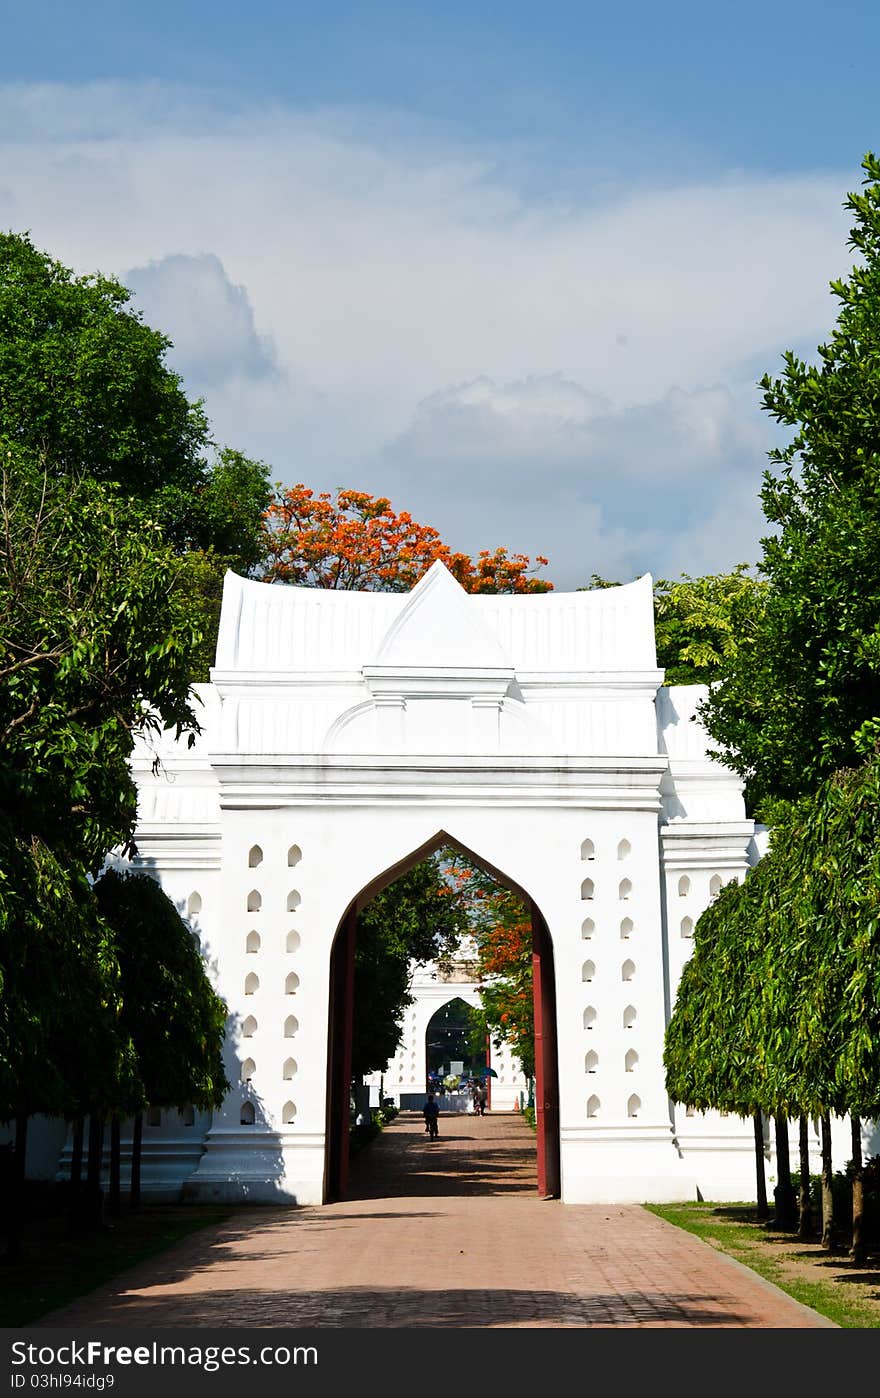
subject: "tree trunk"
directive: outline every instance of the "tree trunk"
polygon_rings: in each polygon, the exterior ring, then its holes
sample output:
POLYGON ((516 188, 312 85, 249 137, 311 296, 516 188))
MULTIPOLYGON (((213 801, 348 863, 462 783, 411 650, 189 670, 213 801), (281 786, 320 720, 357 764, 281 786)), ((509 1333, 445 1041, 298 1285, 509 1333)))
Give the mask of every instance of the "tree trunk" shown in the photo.
POLYGON ((853 1262, 860 1266, 866 1262, 867 1254, 864 1225, 864 1180, 861 1132, 861 1118, 854 1113, 851 1117, 853 1174, 852 1179, 852 1236, 849 1254, 853 1262))
POLYGON ((788 1130, 788 1119, 785 1114, 777 1113, 774 1118, 775 1130, 777 1174, 777 1184, 774 1191, 776 1220, 777 1226, 784 1230, 793 1229, 797 1219, 797 1202, 791 1176, 788 1130))
POLYGON ((809 1133, 808 1118, 802 1114, 799 1119, 799 1169, 800 1179, 799 1202, 799 1223, 798 1236, 802 1239, 811 1239, 814 1235, 814 1224, 811 1200, 809 1148, 809 1133))
POLYGON ((89 1120, 88 1152, 87 1167, 86 1194, 84 1209, 84 1224, 91 1229, 97 1229, 101 1226, 103 1214, 103 1192, 101 1184, 101 1171, 103 1155, 104 1125, 103 1116, 98 1113, 91 1113, 89 1120))
POLYGON ((833 1175, 830 1114, 826 1113, 821 1116, 822 1168, 822 1232, 821 1245, 823 1249, 829 1252, 834 1250, 836 1239, 832 1183, 833 1175))
POLYGON ((109 1172, 108 1203, 108 1212, 113 1217, 118 1217, 120 1213, 121 1182, 120 1177, 120 1156, 121 1152, 119 1115, 115 1111, 111 1117, 111 1138, 109 1172))
POLYGON ((142 1146, 143 1112, 137 1112, 134 1118, 131 1152, 131 1165, 129 1206, 132 1211, 136 1210, 140 1207, 141 1191, 140 1185, 141 1179, 141 1152, 142 1146))
POLYGON ((82 1171, 84 1144, 84 1121, 81 1116, 76 1118, 73 1124, 73 1135, 70 1170, 69 1191, 68 1222, 70 1229, 76 1229, 80 1223, 82 1171))
POLYGON ((765 1220, 769 1218, 769 1210, 767 1197, 762 1114, 759 1109, 753 1115, 755 1150, 756 1174, 757 1213, 758 1219, 765 1220))

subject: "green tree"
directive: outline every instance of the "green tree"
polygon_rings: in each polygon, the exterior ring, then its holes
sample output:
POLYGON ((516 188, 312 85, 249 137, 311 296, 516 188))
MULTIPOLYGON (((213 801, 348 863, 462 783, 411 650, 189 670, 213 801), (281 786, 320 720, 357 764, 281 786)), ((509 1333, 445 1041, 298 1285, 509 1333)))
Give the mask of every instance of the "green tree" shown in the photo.
POLYGON ((678 580, 656 579, 654 585, 655 632, 658 665, 665 670, 664 683, 668 685, 710 684, 718 678, 745 638, 753 633, 762 615, 766 584, 748 571, 748 564, 739 564, 731 572, 698 577, 682 574, 678 580))
POLYGON ((863 161, 864 191, 848 195, 846 206, 854 220, 848 242, 861 259, 847 278, 830 284, 839 306, 835 327, 811 364, 788 351, 781 376, 761 379, 764 410, 795 433, 788 445, 772 452, 762 491, 763 512, 774 530, 762 542, 761 574, 768 584, 759 624, 730 657, 703 710, 703 718, 724 762, 746 779, 749 804, 758 812, 774 797, 793 799, 814 789, 836 769, 855 765, 880 733, 880 303, 880 162, 870 152, 863 161))
POLYGON ((727 884, 701 915, 694 930, 694 949, 681 974, 676 999, 665 1036, 664 1057, 667 1090, 673 1101, 701 1111, 715 1109, 754 1119, 755 1126, 756 1184, 759 1216, 768 1216, 761 1113, 766 1104, 762 1090, 760 1044, 755 1025, 756 977, 759 964, 760 930, 747 911, 768 871, 764 860, 742 885, 727 884))
MULTIPOLYGON (((205 681, 214 656, 223 573, 229 568, 248 576, 265 555, 264 516, 272 498, 268 466, 226 446, 216 454, 202 402, 188 400, 181 379, 165 362, 173 342, 130 307, 131 293, 114 278, 96 274, 80 276, 35 247, 27 234, 0 233, 0 438, 16 449, 16 460, 39 460, 53 479, 77 483, 85 477, 118 487, 120 497, 147 505, 150 528, 157 523, 166 542, 185 558, 180 585, 203 639, 193 650, 191 678, 205 681)), ((134 510, 131 524, 137 529, 143 511, 134 510)))
POLYGON ((195 490, 204 480, 209 431, 202 405, 187 401, 179 377, 163 361, 172 341, 149 326, 129 307, 130 292, 113 278, 97 275, 79 276, 35 247, 27 234, 0 233, 0 436, 48 462, 55 475, 76 478, 86 475, 119 485, 127 497, 152 499, 161 516, 163 498, 175 499, 178 492, 195 490))
POLYGON ((17 1256, 25 1206, 22 1196, 28 1118, 39 1112, 79 1122, 89 1113, 99 1117, 109 1102, 129 1093, 136 1074, 133 1049, 120 1024, 121 994, 119 967, 112 933, 99 915, 88 879, 78 867, 59 860, 41 840, 21 835, 9 819, 0 819, 0 1119, 16 1124, 16 1170, 10 1198, 3 1199, 8 1219, 8 1252, 17 1256))
MULTIPOLYGON (((655 579, 653 588, 657 665, 665 670, 664 685, 710 684, 717 681, 746 637, 750 636, 761 623, 767 584, 749 571, 749 565, 740 562, 731 572, 694 577, 683 572, 677 580, 655 579)), ((604 589, 620 585, 594 574, 589 588, 583 590, 604 589)))
POLYGON ((141 1113, 144 1106, 213 1108, 221 1105, 229 1086, 221 1057, 227 1018, 226 1004, 213 989, 192 932, 158 882, 145 874, 121 873, 111 868, 104 872, 93 888, 101 916, 113 932, 120 971, 121 1008, 120 1029, 136 1055, 137 1085, 130 1097, 111 1103, 117 1115, 135 1112, 135 1139, 132 1157, 133 1193, 137 1202, 140 1163, 141 1113))
POLYGON ((143 518, 132 528, 132 507, 115 488, 90 480, 61 481, 36 466, 20 449, 6 447, 0 485, 0 810, 20 828, 96 872, 108 849, 132 837, 137 796, 128 766, 135 734, 167 726, 180 735, 197 727, 189 692, 191 649, 196 636, 189 610, 176 585, 179 565, 156 525, 143 518))
POLYGON ((400 1043, 399 1020, 412 999, 409 993, 413 963, 422 964, 450 956, 467 927, 466 913, 446 876, 443 852, 424 860, 376 895, 360 914, 356 936, 352 1073, 355 1079, 385 1067, 400 1043))
MULTIPOLYGON (((853 1118, 854 1256, 865 1255, 860 1226, 861 1149, 858 1118, 876 1117, 880 1103, 880 757, 860 767, 835 773, 811 796, 791 805, 776 803, 770 849, 741 886, 726 887, 696 923, 693 955, 684 969, 667 1033, 664 1059, 670 1096, 689 1105, 740 1111, 760 1109, 782 1121, 787 1117, 817 1118, 821 1121, 823 1156, 823 1240, 826 1247, 834 1246, 829 1117, 848 1114, 853 1118)), ((810 1167, 802 1157, 802 1182, 810 1167)))
POLYGON ((479 1035, 482 1019, 497 1048, 504 1040, 518 1060, 527 1079, 533 1079, 535 1072, 535 1041, 532 956, 533 952, 533 932, 530 913, 517 894, 502 885, 478 866, 459 860, 458 866, 465 876, 465 894, 469 911, 469 926, 476 950, 476 963, 482 1014, 474 1020, 475 1035, 479 1035))

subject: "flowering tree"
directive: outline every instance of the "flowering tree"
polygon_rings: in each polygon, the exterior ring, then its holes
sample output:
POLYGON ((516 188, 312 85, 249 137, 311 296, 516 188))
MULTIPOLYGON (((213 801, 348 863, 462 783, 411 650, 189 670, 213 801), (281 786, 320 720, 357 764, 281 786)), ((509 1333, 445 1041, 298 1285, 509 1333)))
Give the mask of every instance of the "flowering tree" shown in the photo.
POLYGON ((436 560, 442 561, 465 590, 474 593, 527 593, 551 591, 553 584, 534 575, 536 569, 547 565, 547 559, 537 555, 534 565, 527 555, 509 553, 503 548, 481 552, 475 561, 463 553, 451 551, 434 528, 416 523, 408 512, 394 512, 388 499, 349 489, 317 494, 300 483, 283 490, 278 487, 265 515, 265 580, 333 589, 408 592, 436 560))
POLYGON ((534 1077, 535 1059, 532 959, 533 937, 530 913, 517 895, 504 887, 477 865, 456 851, 448 851, 447 877, 467 911, 469 931, 476 951, 474 971, 480 982, 479 991, 483 1007, 473 1031, 475 1042, 488 1031, 497 1041, 502 1039, 508 1043, 528 1078, 534 1077))

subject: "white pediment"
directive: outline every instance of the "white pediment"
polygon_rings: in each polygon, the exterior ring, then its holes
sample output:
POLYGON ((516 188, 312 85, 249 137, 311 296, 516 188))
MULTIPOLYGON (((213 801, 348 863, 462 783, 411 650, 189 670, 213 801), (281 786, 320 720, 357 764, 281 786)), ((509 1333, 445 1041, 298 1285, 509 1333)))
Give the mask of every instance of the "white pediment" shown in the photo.
POLYGON ((441 561, 436 561, 410 593, 405 605, 387 629, 368 667, 399 671, 489 670, 513 672, 512 664, 497 635, 479 616, 472 601, 441 561))

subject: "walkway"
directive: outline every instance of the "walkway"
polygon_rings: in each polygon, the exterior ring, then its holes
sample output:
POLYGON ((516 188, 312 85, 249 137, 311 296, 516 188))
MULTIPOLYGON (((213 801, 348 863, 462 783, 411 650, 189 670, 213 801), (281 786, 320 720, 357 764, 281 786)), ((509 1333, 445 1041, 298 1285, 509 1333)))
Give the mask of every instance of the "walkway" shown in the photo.
POLYGON ((441 1117, 439 1141, 429 1143, 419 1116, 405 1112, 354 1160, 349 1200, 321 1208, 240 1210, 224 1224, 199 1233, 40 1322, 41 1326, 220 1327, 310 1328, 315 1327, 572 1328, 599 1327, 826 1327, 827 1322, 705 1244, 636 1206, 573 1206, 536 1198, 534 1136, 517 1115, 441 1117))

